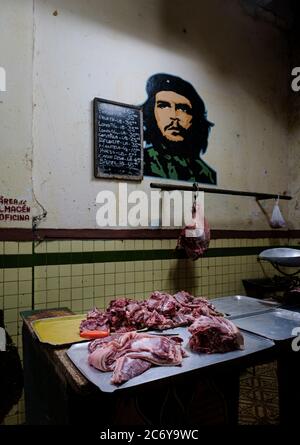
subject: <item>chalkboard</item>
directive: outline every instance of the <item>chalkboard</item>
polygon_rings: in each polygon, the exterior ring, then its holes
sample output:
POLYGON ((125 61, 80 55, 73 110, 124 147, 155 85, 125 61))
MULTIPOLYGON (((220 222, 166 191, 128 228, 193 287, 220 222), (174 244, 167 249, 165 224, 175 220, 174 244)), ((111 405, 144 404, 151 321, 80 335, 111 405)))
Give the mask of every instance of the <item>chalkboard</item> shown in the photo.
POLYGON ((94 98, 94 140, 95 162, 95 178, 111 178, 131 180, 142 180, 143 176, 143 132, 142 111, 141 107, 129 105, 97 98, 94 98))

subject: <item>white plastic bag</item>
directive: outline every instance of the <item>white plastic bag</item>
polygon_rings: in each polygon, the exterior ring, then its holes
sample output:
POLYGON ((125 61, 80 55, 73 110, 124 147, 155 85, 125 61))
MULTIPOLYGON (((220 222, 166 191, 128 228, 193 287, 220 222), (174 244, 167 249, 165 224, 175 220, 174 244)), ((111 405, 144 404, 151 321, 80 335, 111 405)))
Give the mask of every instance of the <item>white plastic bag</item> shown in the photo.
POLYGON ((286 226, 285 220, 284 219, 281 213, 279 206, 279 198, 277 198, 273 209, 272 216, 270 222, 271 227, 274 228, 281 228, 286 226))

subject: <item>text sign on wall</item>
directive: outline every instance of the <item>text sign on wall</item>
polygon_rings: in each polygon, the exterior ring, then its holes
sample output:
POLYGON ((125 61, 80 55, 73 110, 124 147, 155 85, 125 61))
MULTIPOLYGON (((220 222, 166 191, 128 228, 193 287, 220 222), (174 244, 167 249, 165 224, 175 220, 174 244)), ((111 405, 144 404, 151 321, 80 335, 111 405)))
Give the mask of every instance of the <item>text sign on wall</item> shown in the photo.
POLYGON ((10 222, 15 221, 30 221, 30 213, 31 209, 26 200, 20 200, 16 198, 9 198, 2 195, 0 197, 0 221, 10 222))
POLYGON ((143 162, 142 111, 140 107, 109 101, 102 99, 94 98, 94 126, 95 172, 95 177, 100 178, 111 178, 133 180, 141 180, 143 177, 143 162))

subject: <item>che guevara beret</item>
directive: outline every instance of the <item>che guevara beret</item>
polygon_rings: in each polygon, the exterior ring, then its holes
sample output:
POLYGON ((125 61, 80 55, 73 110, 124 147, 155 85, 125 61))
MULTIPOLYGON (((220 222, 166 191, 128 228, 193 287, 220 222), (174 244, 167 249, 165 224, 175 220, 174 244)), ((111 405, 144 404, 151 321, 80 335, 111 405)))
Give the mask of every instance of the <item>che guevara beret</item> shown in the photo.
MULTIPOLYGON (((203 101, 196 91, 194 87, 188 82, 179 77, 170 74, 164 73, 158 73, 151 76, 148 80, 146 86, 146 91, 148 95, 148 98, 154 97, 159 91, 173 91, 187 98, 191 101, 193 109, 202 115, 206 118, 206 111, 205 106, 203 101)), ((208 121, 206 122, 213 126, 214 124, 208 121)))

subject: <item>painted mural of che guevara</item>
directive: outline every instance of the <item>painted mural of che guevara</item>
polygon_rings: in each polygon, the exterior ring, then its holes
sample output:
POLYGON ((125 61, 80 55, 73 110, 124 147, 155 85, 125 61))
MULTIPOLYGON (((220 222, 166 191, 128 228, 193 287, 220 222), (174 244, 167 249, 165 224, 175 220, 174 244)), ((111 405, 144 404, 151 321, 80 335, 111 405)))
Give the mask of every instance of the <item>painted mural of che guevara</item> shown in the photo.
POLYGON ((217 173, 201 159, 200 155, 206 152, 210 130, 214 124, 208 121, 204 103, 192 85, 179 77, 162 73, 151 76, 148 80, 146 86, 148 97, 143 106, 145 148, 144 153, 144 175, 172 179, 183 180, 208 184, 217 184, 217 173))

